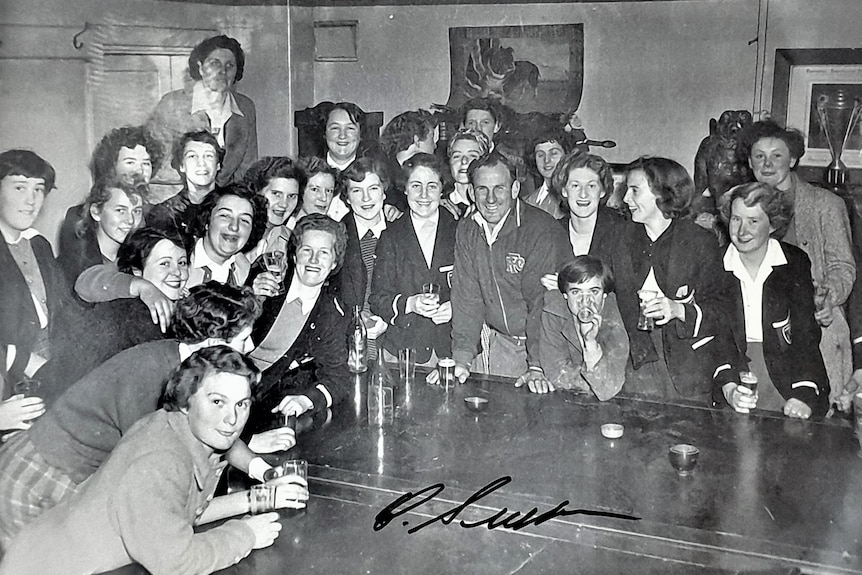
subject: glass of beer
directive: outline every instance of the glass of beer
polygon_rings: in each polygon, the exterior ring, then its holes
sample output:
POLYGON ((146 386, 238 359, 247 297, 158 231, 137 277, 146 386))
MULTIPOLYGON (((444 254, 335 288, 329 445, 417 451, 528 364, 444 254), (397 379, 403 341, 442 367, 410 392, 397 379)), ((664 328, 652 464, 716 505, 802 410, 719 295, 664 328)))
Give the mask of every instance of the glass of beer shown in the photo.
POLYGON ((655 298, 659 294, 655 291, 642 289, 637 292, 640 302, 639 312, 638 316, 637 329, 643 331, 652 331, 655 327, 655 319, 644 315, 644 310, 647 304, 655 298))

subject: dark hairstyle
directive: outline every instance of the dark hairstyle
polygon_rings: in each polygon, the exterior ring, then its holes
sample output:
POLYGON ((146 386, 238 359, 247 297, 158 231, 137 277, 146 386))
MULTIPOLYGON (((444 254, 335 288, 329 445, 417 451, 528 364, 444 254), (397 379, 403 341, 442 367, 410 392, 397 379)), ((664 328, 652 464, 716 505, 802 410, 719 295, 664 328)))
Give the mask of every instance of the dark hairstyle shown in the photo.
POLYGON ((244 184, 256 194, 261 194, 272 179, 281 178, 297 181, 300 195, 306 184, 308 179, 304 170, 290 158, 285 156, 268 156, 260 159, 251 165, 246 172, 244 178, 244 184))
POLYGON ((671 219, 687 216, 694 193, 694 182, 684 167, 674 160, 658 157, 642 157, 629 164, 626 168, 627 175, 633 171, 640 170, 644 172, 652 193, 656 198, 657 206, 664 216, 671 219))
POLYGON ((347 204, 348 196, 348 181, 359 182, 363 181, 368 174, 374 174, 378 176, 384 192, 388 191, 390 184, 387 167, 382 159, 375 157, 359 157, 348 166, 345 170, 340 173, 336 183, 336 189, 342 200, 347 204))
POLYGON ((470 140, 476 142, 480 147, 480 151, 481 155, 485 155, 490 151, 491 143, 487 136, 483 132, 474 129, 462 128, 457 131, 449 140, 447 151, 447 157, 451 157, 454 144, 458 141, 463 140, 470 140))
POLYGON ((341 267, 343 263, 347 244, 347 235, 345 226, 342 222, 338 222, 323 214, 313 213, 300 218, 291 234, 289 248, 291 256, 295 259, 297 250, 299 247, 304 233, 310 231, 319 231, 326 232, 332 235, 334 239, 333 246, 336 265, 330 274, 330 277, 337 272, 341 267))
POLYGON ((204 130, 200 131, 187 132, 181 135, 176 141, 172 151, 171 166, 179 173, 184 157, 186 144, 191 141, 199 142, 211 145, 216 152, 218 164, 221 165, 224 159, 225 151, 219 144, 216 138, 208 131, 204 130))
POLYGON ((163 155, 163 147, 157 139, 150 137, 141 126, 126 126, 113 129, 104 136, 94 150, 90 165, 91 174, 93 181, 114 175, 116 162, 121 148, 133 149, 139 145, 144 147, 148 153, 154 170, 159 165, 163 155))
POLYGON ((503 125, 503 114, 500 105, 494 100, 490 98, 472 98, 463 104, 461 108, 461 115, 462 125, 466 125, 467 117, 468 112, 472 110, 483 110, 489 112, 496 123, 503 125))
POLYGON ((564 293, 574 284, 579 284, 594 278, 599 278, 601 282, 603 289, 606 293, 614 291, 615 287, 614 282, 613 275, 610 267, 597 257, 586 255, 581 255, 564 264, 559 268, 558 283, 561 292, 564 293))
POLYGON ((163 408, 167 411, 178 411, 189 408, 189 400, 198 390, 202 381, 208 376, 220 373, 229 373, 245 377, 251 389, 255 388, 259 379, 260 372, 251 360, 226 345, 219 345, 204 348, 196 351, 171 372, 167 380, 162 402, 163 408))
POLYGON ((44 180, 46 196, 54 188, 56 175, 53 166, 31 150, 11 149, 0 154, 0 181, 7 176, 22 176, 27 178, 40 179, 44 180))
POLYGON ((598 155, 584 153, 576 150, 570 153, 559 162, 552 176, 551 185, 560 194, 567 184, 572 170, 580 168, 586 168, 597 174, 604 194, 599 203, 604 205, 614 190, 613 171, 607 162, 598 155))
POLYGON ((305 200, 305 193, 308 181, 318 174, 327 174, 332 176, 334 187, 333 195, 337 194, 339 170, 327 164, 326 161, 316 156, 304 156, 297 159, 297 165, 304 173, 306 177, 306 184, 300 187, 300 196, 294 213, 297 213, 305 200))
POLYGON ((247 253, 256 247, 266 231, 268 206, 266 198, 255 193, 243 184, 231 184, 224 187, 217 187, 211 192, 206 195, 199 208, 193 234, 196 239, 205 237, 213 211, 223 197, 232 196, 247 200, 252 208, 252 228, 246 245, 241 248, 240 252, 247 253))
POLYGON ((775 122, 770 120, 754 122, 742 132, 738 152, 738 159, 745 163, 749 160, 753 145, 763 138, 774 138, 782 140, 787 146, 792 157, 796 158, 796 164, 791 168, 795 170, 805 152, 805 143, 803 134, 799 130, 784 128, 775 122))
POLYGON ((233 53, 236 61, 236 69, 235 82, 239 82, 243 77, 245 58, 241 45, 237 40, 224 35, 219 35, 205 40, 200 43, 194 48, 189 57, 188 62, 189 74, 195 80, 201 80, 199 65, 203 63, 212 51, 222 48, 229 50, 233 53))
POLYGON ((436 156, 432 154, 422 153, 417 153, 408 159, 401 168, 403 180, 407 182, 410 176, 415 169, 421 167, 428 168, 436 173, 442 182, 446 176, 447 170, 436 156))
POLYGON ((146 261, 156 244, 163 240, 167 240, 184 250, 188 258, 189 247, 180 234, 155 228, 143 227, 131 232, 120 246, 117 255, 117 267, 120 272, 130 273, 134 270, 143 271, 146 261))
POLYGON ((539 176, 539 172, 535 160, 535 149, 538 145, 546 143, 556 143, 562 148, 564 157, 569 154, 575 149, 575 143, 574 138, 571 134, 560 128, 556 128, 550 129, 544 129, 531 139, 524 151, 525 164, 528 168, 535 176, 539 176))
POLYGON ((231 340, 245 329, 253 325, 263 310, 251 287, 235 287, 215 281, 211 281, 191 288, 188 295, 177 302, 171 322, 171 328, 174 339, 182 343, 191 344, 199 343, 211 338, 221 339, 225 341, 231 340))
MULTIPOLYGON (((330 115, 336 110, 342 110, 346 112, 351 122, 355 123, 359 126, 364 115, 364 112, 355 104, 351 102, 339 102, 332 105, 322 116, 324 130, 328 123, 330 115)), ((360 141, 361 139, 361 132, 360 134, 360 141)))
POLYGON ((744 204, 749 207, 759 205, 768 218, 770 225, 774 228, 770 236, 774 238, 780 238, 784 236, 793 217, 794 207, 792 202, 786 194, 765 183, 753 182, 735 186, 723 194, 719 199, 719 212, 725 224, 729 224, 733 202, 737 199, 742 199, 744 204))
POLYGON ((128 197, 137 196, 143 205, 147 201, 149 192, 147 184, 140 182, 131 183, 116 177, 114 174, 97 181, 92 186, 89 194, 84 203, 79 218, 74 225, 75 235, 82 239, 88 229, 95 229, 96 223, 91 214, 91 208, 96 207, 101 211, 105 205, 112 197, 111 190, 119 189, 128 197))
POLYGON ((395 117, 387 124, 382 133, 380 139, 381 148, 387 156, 393 157, 397 153, 408 149, 414 142, 414 138, 421 140, 427 139, 437 124, 435 116, 427 111, 422 109, 415 111, 407 111, 395 117))
POLYGON ((503 165, 507 170, 513 184, 516 180, 516 169, 508 159, 497 151, 493 151, 482 156, 471 162, 468 168, 468 179, 472 184, 475 173, 481 168, 503 165))

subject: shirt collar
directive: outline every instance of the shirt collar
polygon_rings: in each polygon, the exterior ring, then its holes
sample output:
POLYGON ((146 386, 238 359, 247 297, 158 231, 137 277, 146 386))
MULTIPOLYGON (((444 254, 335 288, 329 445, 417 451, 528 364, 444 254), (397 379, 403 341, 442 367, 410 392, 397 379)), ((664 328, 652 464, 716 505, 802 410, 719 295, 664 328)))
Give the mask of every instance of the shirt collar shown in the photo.
POLYGON ((352 158, 345 162, 340 162, 335 159, 331 154, 331 152, 327 152, 326 161, 329 166, 341 171, 347 168, 350 164, 354 162, 357 157, 355 153, 352 158))
MULTIPOLYGON (((205 112, 211 108, 206 97, 206 89, 201 81, 196 81, 193 87, 192 94, 191 114, 193 114, 201 111, 205 112)), ((235 114, 240 116, 244 116, 243 111, 239 108, 238 103, 231 90, 229 90, 222 112, 226 112, 229 108, 231 114, 235 114)))
POLYGON ((353 215, 356 224, 358 235, 360 239, 370 230, 377 240, 387 227, 385 218, 381 212, 381 217, 379 222, 373 226, 369 226, 362 220, 353 215))
POLYGON ((317 286, 311 287, 302 284, 294 270, 294 274, 285 298, 285 304, 292 302, 298 298, 301 303, 302 314, 307 316, 312 310, 318 299, 322 289, 322 284, 317 286))
MULTIPOLYGON (((759 269, 774 268, 778 266, 787 264, 787 259, 777 239, 769 238, 767 245, 767 251, 759 269)), ((731 243, 728 247, 723 258, 724 269, 737 275, 744 271, 748 274, 742 261, 739 253, 735 246, 731 243)))
POLYGON ((478 210, 474 213, 472 217, 477 224, 482 228, 485 233, 486 240, 489 246, 495 242, 502 230, 510 215, 514 210, 515 214, 515 226, 520 227, 520 220, 519 199, 516 199, 509 211, 505 214, 497 225, 492 227, 485 219, 478 210))
POLYGON ((203 245, 203 239, 198 239, 194 248, 192 268, 201 268, 208 265, 212 270, 230 268, 237 258, 237 254, 233 255, 222 264, 220 264, 212 260, 207 253, 203 245))
POLYGON ((467 191, 468 187, 468 184, 460 184, 456 182, 453 190, 449 196, 449 200, 456 204, 461 204, 470 205, 467 191))
POLYGON ((39 231, 34 228, 28 228, 28 229, 21 231, 17 239, 13 241, 4 233, 2 235, 7 244, 14 245, 18 243, 23 240, 29 240, 37 236, 41 235, 39 231))
POLYGON ((414 215, 412 211, 410 213, 411 219, 414 229, 418 231, 424 227, 426 223, 432 223, 436 230, 439 220, 439 207, 430 217, 426 218, 421 218, 414 215))
POLYGON ((186 343, 180 342, 178 345, 179 357, 181 363, 191 356, 193 352, 190 346, 186 343))

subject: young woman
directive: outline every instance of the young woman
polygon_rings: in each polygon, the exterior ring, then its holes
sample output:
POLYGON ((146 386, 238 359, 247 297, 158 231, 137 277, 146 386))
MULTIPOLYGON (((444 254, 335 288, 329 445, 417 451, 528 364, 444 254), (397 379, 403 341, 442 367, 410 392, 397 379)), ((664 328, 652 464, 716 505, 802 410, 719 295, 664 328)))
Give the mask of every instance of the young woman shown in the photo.
POLYGON ((300 157, 297 162, 297 166, 302 170, 306 178, 306 185, 301 188, 301 192, 296 209, 286 224, 288 228, 293 229, 299 219, 313 213, 328 214, 335 193, 338 170, 330 166, 323 160, 314 156, 300 157))
POLYGON ((667 401, 686 400, 704 404, 712 404, 713 375, 721 364, 721 336, 727 313, 728 292, 716 238, 684 217, 688 212, 694 189, 693 180, 681 165, 671 159, 643 157, 627 167, 627 189, 624 199, 637 226, 630 226, 615 247, 613 270, 617 285, 617 299, 622 317, 629 335, 633 373, 627 378, 629 391, 667 401), (654 321, 655 327, 650 330, 638 330, 639 314, 654 321))
POLYGON ((534 172, 538 174, 538 179, 541 183, 533 192, 526 195, 523 200, 527 203, 545 211, 557 219, 562 219, 566 213, 564 201, 559 189, 553 184, 552 177, 556 168, 560 162, 572 149, 571 137, 562 130, 546 131, 536 137, 527 148, 528 155, 525 163, 534 172))
POLYGON ((447 150, 451 179, 444 190, 443 197, 443 202, 450 211, 456 212, 459 218, 472 210, 473 202, 469 189, 469 182, 468 169, 471 162, 489 152, 491 144, 485 133, 478 130, 466 129, 461 129, 453 135, 449 142, 447 150))
MULTIPOLYGON (((120 299, 87 307, 82 306, 68 307, 62 322, 62 337, 58 339, 52 359, 36 373, 36 378, 44 385, 46 401, 55 398, 71 384, 110 357, 123 350, 138 344, 163 337, 159 329, 152 322, 146 305, 135 299, 120 299)), ((183 294, 189 276, 187 246, 180 237, 160 230, 142 228, 130 234, 118 251, 117 266, 119 271, 148 281, 172 302, 179 300, 183 294)))
POLYGON ((119 248, 129 234, 142 224, 144 201, 147 191, 144 183, 134 185, 115 177, 109 177, 94 184, 81 212, 81 217, 74 223, 74 234, 61 234, 60 254, 58 261, 62 268, 69 284, 73 286, 80 272, 92 266, 116 261, 119 248))
POLYGON ((255 248, 247 255, 253 263, 263 253, 277 251, 286 254, 291 231, 287 224, 288 218, 296 211, 301 190, 305 190, 307 179, 305 174, 290 157, 265 157, 253 164, 245 175, 245 183, 253 192, 267 199, 267 217, 266 232, 255 248))
POLYGON ((732 291, 733 312, 729 321, 734 337, 736 354, 730 372, 733 377, 742 369, 756 373, 758 380, 756 393, 739 384, 736 378, 722 386, 723 398, 737 411, 746 412, 754 408, 783 412, 787 416, 804 419, 825 414, 829 406, 829 386, 819 348, 821 332, 815 319, 814 292, 809 259, 801 249, 774 239, 783 236, 792 218, 793 207, 786 195, 765 183, 755 182, 734 187, 720 198, 720 212, 728 227, 731 242, 723 257, 724 268, 735 286, 732 291))
POLYGON ((454 248, 456 221, 448 211, 440 209, 443 166, 430 154, 419 153, 408 159, 403 166, 405 186, 409 215, 390 224, 379 242, 369 302, 371 312, 390 324, 383 341, 383 348, 393 357, 397 357, 399 348, 410 347, 416 349, 416 363, 435 365, 438 358, 451 356, 451 324, 452 310, 449 298, 454 259, 454 248), (437 284, 439 291, 434 298, 422 292, 425 284, 437 284))

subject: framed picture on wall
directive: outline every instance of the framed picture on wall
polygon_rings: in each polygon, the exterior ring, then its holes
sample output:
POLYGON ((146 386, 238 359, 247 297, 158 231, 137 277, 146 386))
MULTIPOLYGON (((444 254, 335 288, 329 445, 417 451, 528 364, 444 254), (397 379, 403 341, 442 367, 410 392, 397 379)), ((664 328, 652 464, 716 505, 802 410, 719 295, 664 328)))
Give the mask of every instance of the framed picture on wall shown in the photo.
POLYGON ((800 164, 811 166, 827 166, 832 159, 827 133, 832 134, 832 145, 837 146, 847 138, 841 158, 848 168, 862 168, 862 133, 857 122, 847 134, 847 122, 856 101, 862 101, 862 65, 799 65, 791 67, 788 96, 786 126, 800 129, 804 133, 806 150, 800 164), (841 109, 826 115, 818 112, 818 107, 825 106, 841 109))
POLYGON ((449 29, 451 77, 448 106, 455 109, 473 97, 494 97, 518 114, 537 112, 557 114, 576 109, 580 102, 583 85, 583 24, 560 24, 554 25, 494 26, 488 27, 458 27, 449 29))

